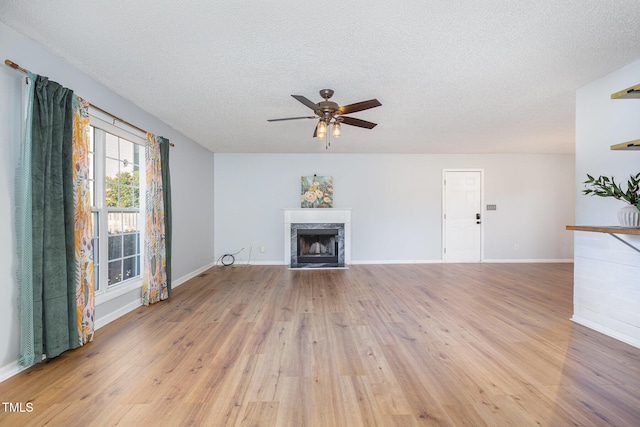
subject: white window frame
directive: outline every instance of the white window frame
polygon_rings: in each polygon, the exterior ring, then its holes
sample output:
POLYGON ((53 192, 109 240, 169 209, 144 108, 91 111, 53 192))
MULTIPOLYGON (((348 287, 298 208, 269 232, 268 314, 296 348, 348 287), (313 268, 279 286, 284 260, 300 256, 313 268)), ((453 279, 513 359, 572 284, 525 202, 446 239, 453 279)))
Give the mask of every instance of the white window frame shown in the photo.
POLYGON ((146 191, 145 154, 146 138, 142 137, 140 132, 135 133, 114 125, 98 117, 90 109, 90 125, 118 137, 129 141, 141 146, 139 177, 140 189, 140 202, 138 222, 140 230, 140 275, 109 286, 108 281, 108 212, 105 197, 105 172, 106 163, 105 144, 94 141, 94 180, 96 194, 94 198, 95 204, 92 208, 92 212, 98 212, 99 223, 99 256, 102 258, 99 263, 99 278, 100 288, 95 291, 96 306, 142 287, 142 279, 144 271, 145 233, 145 211, 146 191))

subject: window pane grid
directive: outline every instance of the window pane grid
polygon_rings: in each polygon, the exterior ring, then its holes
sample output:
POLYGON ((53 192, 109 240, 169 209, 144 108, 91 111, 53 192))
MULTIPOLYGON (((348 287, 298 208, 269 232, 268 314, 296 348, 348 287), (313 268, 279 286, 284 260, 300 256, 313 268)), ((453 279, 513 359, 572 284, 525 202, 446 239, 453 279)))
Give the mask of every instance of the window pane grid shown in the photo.
POLYGON ((95 229, 94 246, 94 266, 96 278, 96 290, 105 291, 112 286, 140 276, 141 254, 141 226, 139 218, 140 212, 140 171, 145 167, 139 163, 145 159, 139 159, 144 153, 140 145, 98 128, 94 128, 90 139, 90 158, 93 195, 95 229), (100 288, 100 276, 104 285, 100 288))
POLYGON ((139 267, 140 263, 140 232, 128 233, 117 235, 109 235, 108 280, 108 285, 110 286, 140 275, 139 267))
POLYGON ((108 273, 108 285, 110 286, 140 275, 140 272, 138 267, 140 254, 140 233, 138 221, 139 212, 133 209, 129 210, 123 210, 107 209, 108 221, 108 260, 109 264, 108 273))
POLYGON ((124 139, 107 134, 106 143, 106 206, 111 207, 119 207, 130 208, 139 207, 139 178, 140 146, 124 139))

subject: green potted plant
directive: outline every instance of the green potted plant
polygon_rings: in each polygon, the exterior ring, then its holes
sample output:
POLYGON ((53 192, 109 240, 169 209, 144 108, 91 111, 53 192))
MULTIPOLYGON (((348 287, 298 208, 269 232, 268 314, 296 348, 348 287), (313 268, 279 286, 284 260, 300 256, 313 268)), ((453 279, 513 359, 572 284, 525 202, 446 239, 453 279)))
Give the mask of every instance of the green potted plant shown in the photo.
POLYGON ((611 197, 625 202, 629 204, 618 211, 618 218, 621 226, 628 227, 640 227, 640 173, 635 175, 631 175, 627 183, 626 191, 619 185, 615 182, 614 177, 599 176, 597 179, 587 173, 587 179, 584 183, 586 188, 583 190, 583 194, 592 196, 611 197))

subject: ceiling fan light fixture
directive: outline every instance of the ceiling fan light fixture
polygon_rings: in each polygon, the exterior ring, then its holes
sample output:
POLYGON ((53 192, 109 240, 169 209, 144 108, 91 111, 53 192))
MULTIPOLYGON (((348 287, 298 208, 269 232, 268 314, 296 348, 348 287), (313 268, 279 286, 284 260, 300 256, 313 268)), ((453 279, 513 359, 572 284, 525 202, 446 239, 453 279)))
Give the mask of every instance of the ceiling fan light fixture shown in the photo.
POLYGON ((320 120, 317 127, 317 138, 321 140, 325 138, 326 136, 327 129, 327 125, 325 121, 324 120, 320 120))
POLYGON ((335 122, 332 127, 332 136, 335 138, 337 138, 341 136, 341 126, 339 122, 335 122))
POLYGON ((381 106, 382 104, 376 99, 369 100, 341 106, 334 102, 329 100, 333 95, 334 91, 330 89, 321 89, 320 94, 324 101, 316 103, 301 95, 290 95, 295 99, 313 111, 315 116, 292 117, 267 120, 270 122, 289 120, 308 119, 318 119, 318 121, 312 136, 321 140, 325 140, 327 148, 330 144, 331 137, 336 138, 341 137, 341 124, 368 129, 373 129, 377 124, 347 115, 381 106))

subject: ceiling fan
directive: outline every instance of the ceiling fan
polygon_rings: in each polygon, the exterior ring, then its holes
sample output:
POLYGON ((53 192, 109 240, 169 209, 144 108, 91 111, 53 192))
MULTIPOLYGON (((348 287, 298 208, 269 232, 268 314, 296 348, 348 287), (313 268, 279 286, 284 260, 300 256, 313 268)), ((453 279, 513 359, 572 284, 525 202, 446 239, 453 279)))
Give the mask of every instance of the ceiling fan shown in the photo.
POLYGON ((377 99, 373 99, 343 106, 329 100, 335 92, 331 89, 322 89, 319 92, 324 101, 316 103, 301 95, 291 95, 291 96, 315 112, 315 116, 308 116, 273 119, 268 120, 269 122, 302 119, 318 119, 318 123, 315 128, 313 136, 321 140, 326 138, 328 126, 332 125, 331 136, 338 138, 341 134, 341 124, 345 124, 370 129, 378 124, 352 117, 344 116, 345 115, 377 107, 382 105, 377 99))

